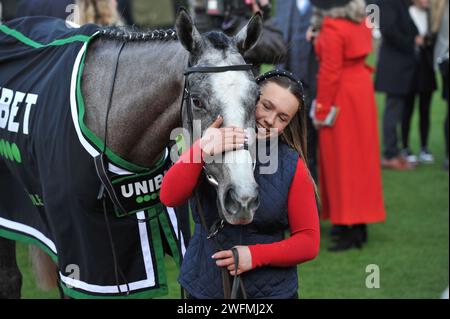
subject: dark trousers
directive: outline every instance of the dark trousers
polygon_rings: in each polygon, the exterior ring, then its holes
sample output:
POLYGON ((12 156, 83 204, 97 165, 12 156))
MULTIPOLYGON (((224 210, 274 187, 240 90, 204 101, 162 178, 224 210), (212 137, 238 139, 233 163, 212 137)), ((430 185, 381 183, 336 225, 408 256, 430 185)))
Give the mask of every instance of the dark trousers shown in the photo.
POLYGON ((405 104, 403 112, 402 125, 402 140, 403 148, 408 149, 409 147, 409 135, 411 123, 411 119, 413 114, 415 105, 416 97, 419 97, 419 121, 420 133, 421 147, 422 149, 427 148, 428 144, 428 139, 430 128, 430 116, 431 106, 432 92, 414 93, 406 97, 405 104))
POLYGON ((447 159, 449 156, 449 103, 447 100, 447 113, 444 125, 445 140, 446 144, 446 153, 447 159))
POLYGON ((449 83, 450 85, 449 81, 448 72, 447 75, 443 75, 443 97, 447 103, 447 113, 444 125, 444 129, 446 148, 446 153, 447 159, 449 156, 449 83))
POLYGON ((386 98, 385 108, 384 112, 383 121, 383 129, 384 151, 384 157, 387 159, 391 159, 398 156, 400 151, 398 147, 398 128, 401 124, 406 101, 406 96, 400 96, 392 95, 388 94, 386 98))

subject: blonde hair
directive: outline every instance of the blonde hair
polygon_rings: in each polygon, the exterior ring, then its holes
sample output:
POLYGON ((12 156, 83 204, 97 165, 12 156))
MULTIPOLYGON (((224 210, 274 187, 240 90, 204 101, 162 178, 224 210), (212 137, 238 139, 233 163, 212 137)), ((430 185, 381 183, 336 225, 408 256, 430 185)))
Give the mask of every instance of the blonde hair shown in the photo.
POLYGON ((77 9, 79 10, 78 15, 79 21, 75 21, 76 23, 81 25, 89 23, 92 23, 105 26, 112 26, 110 25, 120 26, 124 25, 119 13, 117 10, 117 6, 113 4, 113 0, 76 0, 77 9))
POLYGON ((361 23, 366 17, 366 4, 365 0, 352 0, 344 6, 339 7, 335 7, 326 10, 314 7, 312 20, 311 22, 314 29, 320 30, 322 24, 325 17, 335 18, 340 18, 349 20, 355 23, 361 23))
POLYGON ((446 6, 448 6, 449 1, 447 0, 432 0, 431 3, 430 11, 431 15, 431 32, 434 34, 438 33, 439 30, 441 25, 442 18, 445 12, 446 6))

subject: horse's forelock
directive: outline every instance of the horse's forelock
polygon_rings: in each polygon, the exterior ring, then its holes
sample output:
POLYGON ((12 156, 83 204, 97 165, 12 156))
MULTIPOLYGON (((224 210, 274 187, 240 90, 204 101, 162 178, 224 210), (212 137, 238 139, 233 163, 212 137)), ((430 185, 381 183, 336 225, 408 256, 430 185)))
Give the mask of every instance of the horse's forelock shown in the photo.
POLYGON ((229 48, 232 44, 232 42, 230 38, 224 34, 225 33, 212 31, 205 34, 204 33, 204 37, 212 47, 218 50, 225 50, 229 48))

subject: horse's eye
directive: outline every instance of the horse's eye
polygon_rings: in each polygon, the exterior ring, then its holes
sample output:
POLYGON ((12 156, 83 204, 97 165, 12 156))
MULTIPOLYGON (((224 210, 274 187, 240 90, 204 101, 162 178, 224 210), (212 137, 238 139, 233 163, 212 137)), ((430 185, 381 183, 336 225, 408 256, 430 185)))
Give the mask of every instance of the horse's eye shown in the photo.
POLYGON ((192 103, 193 103, 195 107, 199 108, 203 108, 204 106, 203 102, 197 97, 192 97, 192 103))

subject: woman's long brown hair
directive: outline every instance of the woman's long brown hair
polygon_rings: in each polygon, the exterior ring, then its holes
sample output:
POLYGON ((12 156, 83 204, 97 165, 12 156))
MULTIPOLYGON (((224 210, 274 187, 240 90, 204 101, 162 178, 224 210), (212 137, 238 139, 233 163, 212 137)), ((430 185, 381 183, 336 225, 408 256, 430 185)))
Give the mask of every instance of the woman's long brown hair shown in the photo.
POLYGON ((309 170, 307 156, 308 156, 307 141, 307 115, 304 90, 303 87, 299 81, 295 81, 287 76, 279 75, 281 76, 275 76, 264 79, 258 84, 263 87, 269 83, 274 83, 286 89, 296 97, 299 103, 299 108, 297 112, 283 131, 281 135, 281 140, 299 153, 306 165, 308 172, 313 184, 316 198, 318 204, 320 207, 320 199, 316 184, 309 170))

